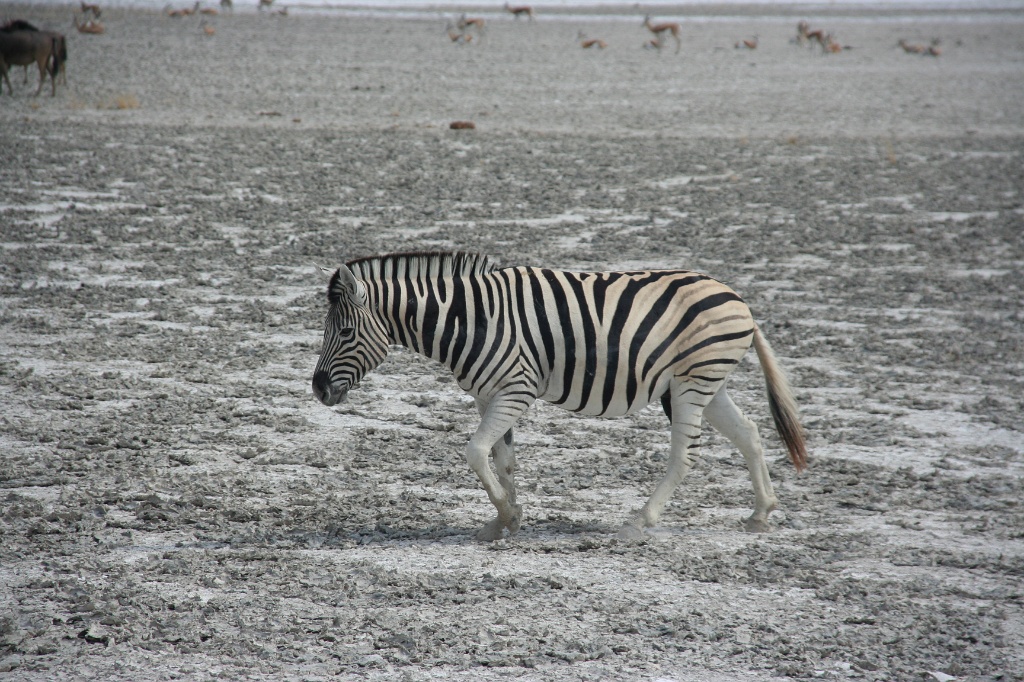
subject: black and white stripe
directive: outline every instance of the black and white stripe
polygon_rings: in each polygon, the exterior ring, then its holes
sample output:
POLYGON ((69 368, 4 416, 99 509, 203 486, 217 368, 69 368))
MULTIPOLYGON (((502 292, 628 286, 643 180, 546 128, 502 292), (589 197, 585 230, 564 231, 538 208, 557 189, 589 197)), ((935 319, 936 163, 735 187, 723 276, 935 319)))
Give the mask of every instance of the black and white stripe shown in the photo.
MULTIPOLYGON (((512 479, 511 429, 514 422, 538 397, 579 414, 611 417, 634 413, 659 397, 673 425, 673 455, 677 462, 659 490, 686 473, 697 447, 702 413, 712 422, 736 421, 730 438, 744 440, 757 498, 756 521, 764 522, 775 503, 754 426, 734 407, 722 387, 726 378, 753 342, 767 374, 773 413, 798 468, 804 464, 803 442, 789 391, 744 302, 730 288, 706 275, 682 270, 619 272, 571 272, 532 267, 497 268, 484 256, 456 252, 395 254, 351 261, 333 274, 328 291, 330 305, 321 357, 314 374, 313 391, 325 404, 334 404, 385 358, 389 344, 404 345, 451 368, 460 386, 476 398, 483 420, 469 447, 469 459, 499 511, 499 518, 481 533, 484 537, 500 536, 503 526, 514 531, 520 523, 512 479), (498 470, 497 480, 487 465, 487 453, 493 449, 498 470)), ((665 501, 656 494, 629 527, 653 525, 665 501)))

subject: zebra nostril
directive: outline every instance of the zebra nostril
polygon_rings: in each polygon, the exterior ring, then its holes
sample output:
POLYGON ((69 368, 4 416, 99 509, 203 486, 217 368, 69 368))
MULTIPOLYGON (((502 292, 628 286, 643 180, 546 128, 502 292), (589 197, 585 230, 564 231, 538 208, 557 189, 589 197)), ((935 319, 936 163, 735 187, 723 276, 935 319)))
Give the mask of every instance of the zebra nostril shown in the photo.
POLYGON ((312 380, 312 389, 315 396, 322 401, 324 397, 328 394, 328 389, 330 382, 329 374, 325 371, 322 370, 315 373, 312 380))

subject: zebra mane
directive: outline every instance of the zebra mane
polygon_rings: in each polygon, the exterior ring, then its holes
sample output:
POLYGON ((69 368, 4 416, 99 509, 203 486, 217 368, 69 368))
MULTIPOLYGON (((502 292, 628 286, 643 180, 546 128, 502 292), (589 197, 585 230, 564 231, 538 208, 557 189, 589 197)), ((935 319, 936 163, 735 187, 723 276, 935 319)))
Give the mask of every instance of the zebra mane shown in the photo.
POLYGON ((352 260, 346 264, 357 278, 364 281, 397 276, 412 276, 445 277, 481 274, 492 271, 497 268, 487 255, 463 252, 422 251, 379 255, 352 260))

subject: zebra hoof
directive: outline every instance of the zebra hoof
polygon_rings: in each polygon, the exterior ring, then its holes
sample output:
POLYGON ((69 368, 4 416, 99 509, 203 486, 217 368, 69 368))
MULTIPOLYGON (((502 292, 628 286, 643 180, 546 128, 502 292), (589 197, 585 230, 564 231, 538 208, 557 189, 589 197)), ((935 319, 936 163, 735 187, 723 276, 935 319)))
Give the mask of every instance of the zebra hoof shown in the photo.
POLYGON ((476 539, 481 542, 492 542, 502 538, 505 525, 499 518, 492 521, 485 525, 476 535, 476 539))
POLYGON ((510 534, 514 535, 520 530, 522 517, 522 506, 517 504, 518 505, 513 505, 513 516, 504 524, 508 529, 510 534))
POLYGON ((645 538, 645 532, 641 529, 631 524, 627 523, 621 527, 616 536, 620 540, 640 540, 645 538))
POLYGON ((752 516, 746 520, 744 525, 746 532, 753 533, 766 533, 770 531, 769 525, 766 519, 760 519, 752 516))

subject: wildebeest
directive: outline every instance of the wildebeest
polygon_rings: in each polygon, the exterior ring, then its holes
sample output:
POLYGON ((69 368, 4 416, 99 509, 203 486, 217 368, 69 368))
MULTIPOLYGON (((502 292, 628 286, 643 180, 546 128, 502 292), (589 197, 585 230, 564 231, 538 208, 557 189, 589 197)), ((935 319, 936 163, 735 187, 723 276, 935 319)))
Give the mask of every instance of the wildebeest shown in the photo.
MULTIPOLYGON (((41 31, 25 20, 13 20, 0 27, 0 76, 7 84, 13 97, 13 88, 8 75, 9 67, 13 65, 27 66, 33 63, 38 65, 40 76, 39 85, 35 94, 39 96, 48 72, 52 83, 52 95, 55 95, 57 73, 61 72, 67 55, 66 42, 61 34, 47 31, 41 31)), ((2 82, 0 82, 0 93, 2 93, 2 82)))

